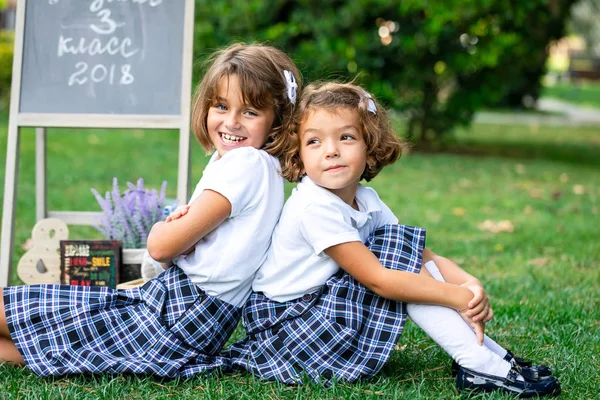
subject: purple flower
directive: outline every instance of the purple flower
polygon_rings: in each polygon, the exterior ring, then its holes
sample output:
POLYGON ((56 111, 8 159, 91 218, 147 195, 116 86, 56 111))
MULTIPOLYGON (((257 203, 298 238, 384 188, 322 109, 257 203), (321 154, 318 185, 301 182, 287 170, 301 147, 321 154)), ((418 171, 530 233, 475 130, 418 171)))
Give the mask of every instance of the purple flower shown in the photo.
POLYGON ((102 211, 102 215, 98 220, 98 224, 94 226, 106 239, 122 241, 124 248, 146 248, 147 237, 152 226, 164 218, 162 211, 164 205, 167 181, 162 182, 160 192, 144 188, 144 182, 142 178, 138 179, 137 186, 127 181, 127 189, 121 194, 118 183, 116 176, 113 180, 112 190, 106 193, 103 198, 95 189, 90 189, 98 202, 102 211))

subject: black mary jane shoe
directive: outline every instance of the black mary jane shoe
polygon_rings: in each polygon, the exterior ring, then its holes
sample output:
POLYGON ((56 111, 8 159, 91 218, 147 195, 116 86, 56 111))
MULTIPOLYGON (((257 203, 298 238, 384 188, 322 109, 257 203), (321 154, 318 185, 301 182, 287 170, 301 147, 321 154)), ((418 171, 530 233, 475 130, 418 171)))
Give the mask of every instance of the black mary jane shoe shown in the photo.
POLYGON ((561 389, 560 383, 554 376, 547 376, 540 378, 533 378, 523 375, 520 367, 512 367, 507 376, 502 377, 485 374, 460 367, 456 379, 456 384, 459 391, 467 390, 477 392, 485 392, 502 391, 523 398, 547 396, 555 396, 561 393, 561 389), (517 380, 520 375, 524 380, 517 380))
POLYGON ((510 350, 507 350, 507 354, 504 356, 504 360, 510 362, 512 366, 526 367, 530 369, 535 372, 538 376, 542 377, 547 376, 551 376, 552 372, 550 368, 546 366, 542 365, 532 365, 531 361, 523 359, 514 355, 510 350))
MULTIPOLYGON (((528 360, 525 360, 516 356, 509 350, 507 350, 507 354, 504 356, 504 360, 507 361, 514 367, 516 366, 524 369, 523 373, 532 376, 539 378, 547 377, 552 375, 552 371, 549 367, 542 365, 532 365, 532 362, 528 360)), ((458 363, 453 360, 451 368, 452 377, 456 377, 460 368, 458 363)))
POLYGON ((507 351, 507 353, 504 357, 504 359, 514 365, 514 364, 518 365, 522 367, 530 367, 532 366, 532 362, 528 360, 526 360, 514 355, 510 350, 505 350, 507 351))

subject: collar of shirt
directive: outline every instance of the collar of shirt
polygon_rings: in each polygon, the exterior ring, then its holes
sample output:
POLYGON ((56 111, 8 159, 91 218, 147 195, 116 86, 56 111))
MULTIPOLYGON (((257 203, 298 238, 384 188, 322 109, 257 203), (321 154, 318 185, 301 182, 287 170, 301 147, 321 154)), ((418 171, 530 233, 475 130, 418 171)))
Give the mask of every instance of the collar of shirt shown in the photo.
POLYGON ((304 176, 298 184, 298 187, 303 186, 319 195, 325 197, 347 209, 351 219, 352 219, 354 228, 361 228, 369 221, 373 218, 373 213, 382 212, 381 207, 377 199, 372 196, 370 190, 359 184, 356 193, 356 200, 359 210, 356 210, 352 207, 344 202, 336 195, 324 188, 315 184, 308 176, 304 176))

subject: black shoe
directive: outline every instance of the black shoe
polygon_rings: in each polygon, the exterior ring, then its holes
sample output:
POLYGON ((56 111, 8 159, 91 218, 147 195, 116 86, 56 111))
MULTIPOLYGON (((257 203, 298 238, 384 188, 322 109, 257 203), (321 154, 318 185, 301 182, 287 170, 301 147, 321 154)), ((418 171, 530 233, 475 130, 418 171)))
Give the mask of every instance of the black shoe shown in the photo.
MULTIPOLYGON (((532 365, 532 362, 528 360, 525 360, 516 356, 509 350, 507 350, 507 354, 504 356, 504 360, 509 362, 513 367, 516 366, 520 367, 525 370, 522 372, 525 374, 531 374, 530 376, 539 378, 548 376, 552 376, 552 372, 550 368, 546 366, 542 365, 532 365)), ((457 376, 460 366, 453 360, 451 368, 451 372, 453 377, 457 376)))
POLYGON ((521 398, 537 396, 555 396, 561 393, 561 387, 559 382, 555 377, 549 376, 537 379, 531 379, 520 374, 520 367, 512 367, 506 378, 502 377, 484 374, 461 367, 459 369, 456 380, 456 384, 459 391, 468 390, 483 392, 501 391, 515 395, 521 398), (520 376, 525 380, 516 380, 520 376))
POLYGON ((504 360, 508 361, 513 367, 518 366, 522 368, 526 368, 532 373, 539 377, 552 376, 552 372, 550 368, 546 366, 542 365, 532 365, 532 362, 528 360, 525 360, 516 356, 509 350, 507 350, 507 354, 504 356, 504 360))
POLYGON ((510 350, 505 350, 508 352, 507 353, 504 357, 504 359, 514 365, 514 364, 518 365, 522 367, 530 367, 532 366, 532 362, 528 360, 525 360, 521 358, 514 355, 510 350))

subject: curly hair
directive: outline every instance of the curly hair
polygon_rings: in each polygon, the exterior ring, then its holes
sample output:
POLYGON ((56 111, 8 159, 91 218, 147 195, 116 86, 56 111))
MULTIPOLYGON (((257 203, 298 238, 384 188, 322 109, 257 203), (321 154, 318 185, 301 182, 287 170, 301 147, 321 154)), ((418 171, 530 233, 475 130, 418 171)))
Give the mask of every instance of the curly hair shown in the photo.
POLYGON ((401 156, 404 144, 394 131, 386 112, 369 93, 359 86, 350 83, 328 82, 317 82, 309 85, 305 88, 294 117, 295 128, 291 138, 287 143, 287 148, 281 161, 282 165, 282 176, 291 182, 298 182, 303 175, 304 167, 300 158, 300 140, 298 131, 302 122, 306 119, 309 113, 317 109, 325 109, 335 113, 338 108, 342 107, 356 112, 367 150, 367 165, 360 178, 370 182, 385 166, 393 163, 401 156), (375 106, 375 112, 369 111, 369 104, 371 100, 375 106))
POLYGON ((196 89, 192 105, 191 124, 195 137, 203 147, 207 153, 214 151, 215 147, 211 141, 207 127, 207 118, 210 107, 216 102, 218 87, 220 80, 234 74, 239 78, 243 101, 259 109, 272 106, 274 110, 274 121, 265 143, 262 148, 274 157, 281 158, 287 146, 287 142, 293 129, 293 118, 295 106, 288 97, 284 70, 290 71, 293 75, 298 86, 296 91, 298 97, 302 92, 301 76, 298 69, 289 56, 282 51, 268 45, 236 43, 213 54, 207 61, 208 68, 196 89))

